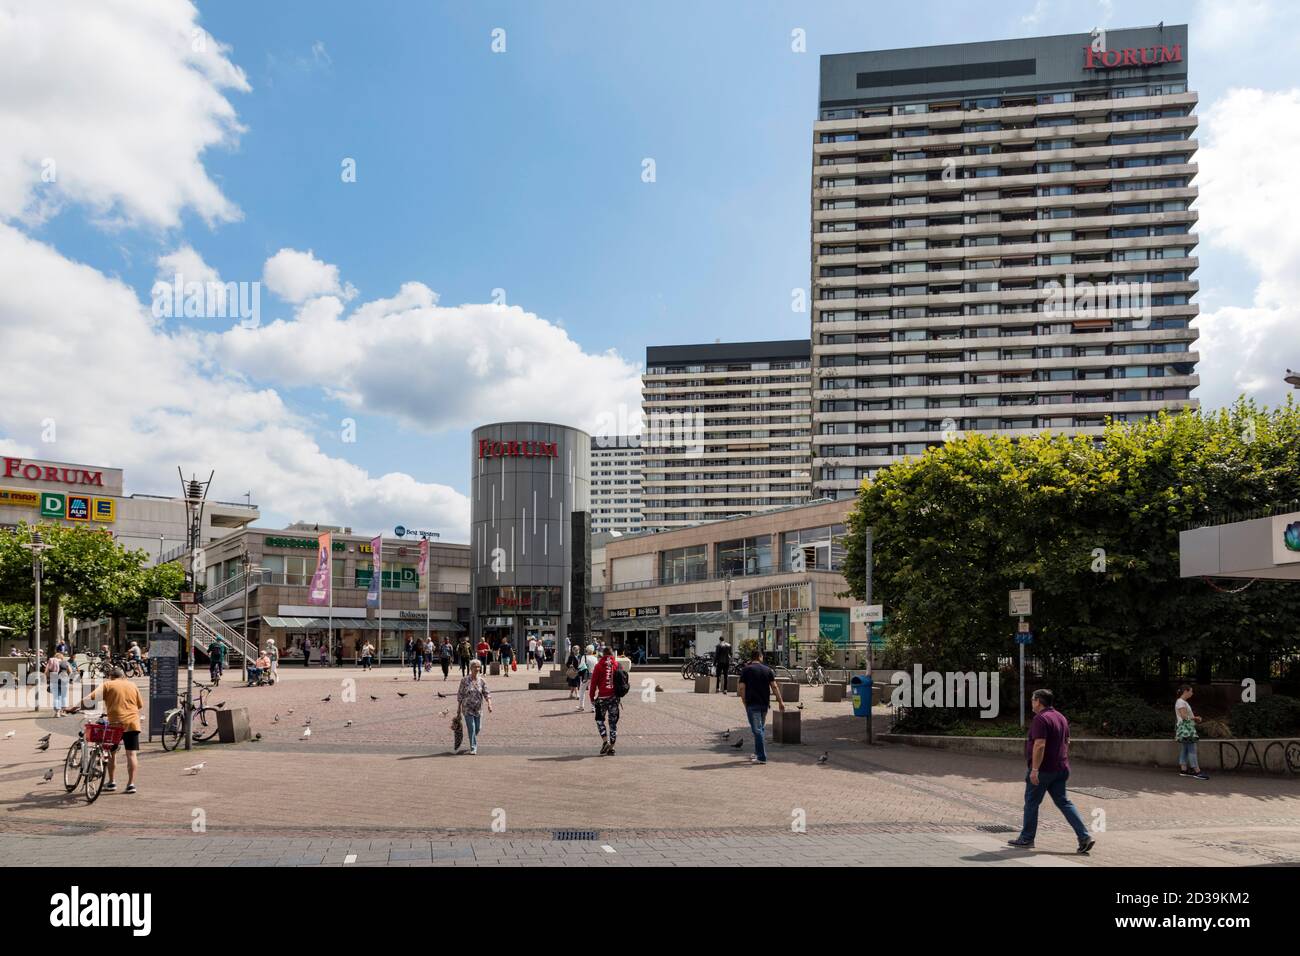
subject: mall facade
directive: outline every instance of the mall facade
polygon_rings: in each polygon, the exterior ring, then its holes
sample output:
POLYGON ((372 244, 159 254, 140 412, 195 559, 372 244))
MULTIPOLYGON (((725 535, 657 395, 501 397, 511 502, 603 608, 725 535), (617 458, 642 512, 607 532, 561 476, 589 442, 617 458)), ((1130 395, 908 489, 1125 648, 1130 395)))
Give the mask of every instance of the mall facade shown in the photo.
POLYGON ((299 523, 282 530, 247 528, 208 546, 206 576, 202 598, 205 608, 261 646, 273 638, 285 663, 301 663, 304 647, 312 648, 312 664, 318 663, 322 652, 351 663, 364 643, 372 643, 385 661, 400 661, 405 642, 412 636, 459 641, 468 631, 470 582, 468 545, 429 541, 429 568, 423 582, 418 573, 420 541, 412 537, 382 536, 382 608, 367 607, 367 594, 373 575, 372 535, 352 534, 351 529, 299 523), (309 592, 317 557, 317 536, 325 531, 331 533, 333 607, 309 604, 309 592), (421 607, 421 588, 427 592, 426 607, 421 607))
POLYGON ((472 610, 470 620, 473 643, 485 638, 493 647, 508 639, 518 651, 533 636, 554 644, 556 656, 562 661, 570 639, 585 642, 590 623, 591 572, 590 553, 591 437, 584 431, 552 423, 512 422, 480 426, 471 435, 471 517, 469 559, 472 610))
POLYGON ((819 501, 668 531, 622 536, 605 543, 601 614, 593 621, 593 630, 637 662, 657 663, 679 661, 694 653, 709 654, 724 636, 738 652, 743 641, 754 639, 770 658, 792 666, 807 664, 817 643, 824 638, 836 644, 836 665, 857 667, 869 640, 865 624, 851 624, 851 608, 862 603, 843 594, 850 588, 841 571, 845 551, 842 539, 851 501, 819 501))

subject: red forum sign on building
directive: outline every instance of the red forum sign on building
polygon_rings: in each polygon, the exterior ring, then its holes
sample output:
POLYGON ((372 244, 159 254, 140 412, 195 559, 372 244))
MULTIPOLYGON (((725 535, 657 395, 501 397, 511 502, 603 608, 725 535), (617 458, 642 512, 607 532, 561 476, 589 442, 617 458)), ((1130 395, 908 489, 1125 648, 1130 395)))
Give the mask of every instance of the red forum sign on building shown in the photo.
POLYGON ((21 458, 4 457, 3 477, 8 478, 18 477, 33 481, 41 481, 54 483, 104 486, 102 471, 91 471, 80 468, 38 464, 29 462, 25 464, 21 458))
POLYGON ((1142 67, 1149 67, 1169 63, 1183 62, 1181 43, 1171 46, 1156 46, 1110 50, 1095 50, 1090 47, 1085 47, 1085 59, 1084 70, 1142 67))
POLYGON ((478 443, 478 458, 507 457, 541 457, 558 458, 558 443, 532 440, 516 441, 494 441, 481 438, 478 443))

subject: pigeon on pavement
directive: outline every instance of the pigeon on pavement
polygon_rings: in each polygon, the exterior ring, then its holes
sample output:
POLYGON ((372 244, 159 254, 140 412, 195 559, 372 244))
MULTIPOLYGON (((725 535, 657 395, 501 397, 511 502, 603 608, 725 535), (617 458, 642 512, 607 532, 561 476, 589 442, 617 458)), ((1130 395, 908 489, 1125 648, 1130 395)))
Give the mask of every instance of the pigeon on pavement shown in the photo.
POLYGON ((731 745, 733 749, 737 749, 741 748, 744 744, 744 739, 742 736, 736 743, 731 745))
POLYGON ((408 694, 404 692, 397 692, 397 694, 400 698, 404 698, 408 694))
POLYGON ((305 726, 310 726, 311 722, 311 717, 305 717, 304 721, 302 726, 307 727, 305 726))
POLYGON ((40 741, 37 746, 37 751, 45 751, 49 749, 50 743, 48 736, 40 741))
POLYGON ((43 782, 48 782, 53 778, 54 772, 52 768, 47 768, 43 776, 43 782))
POLYGON ((824 764, 828 762, 829 758, 829 752, 827 751, 817 758, 817 764, 824 764))
POLYGON ((301 738, 305 739, 310 737, 312 732, 310 727, 306 727, 303 731, 301 738))
POLYGON ((280 718, 279 714, 275 714, 273 718, 273 723, 278 723, 280 719, 280 718))
POLYGON ((197 775, 205 766, 207 762, 202 762, 195 765, 185 768, 186 772, 190 775, 197 775))
POLYGON ((440 698, 446 698, 444 697, 448 696, 441 692, 437 692, 437 697, 440 698))
POLYGON ((4 736, 5 740, 6 739, 12 738, 16 736, 16 731, 11 730, 7 732, 4 736))
POLYGON ((373 695, 369 695, 371 700, 376 702, 379 698, 377 696, 373 695))
POLYGON ((344 725, 345 727, 349 727, 353 725, 353 721, 351 720, 347 720, 344 725))
POLYGON ((332 697, 332 693, 331 695, 327 695, 326 697, 321 699, 321 702, 330 702, 332 697))
POLYGON ((52 733, 48 733, 40 738, 38 738, 38 742, 48 744, 52 737, 52 733))

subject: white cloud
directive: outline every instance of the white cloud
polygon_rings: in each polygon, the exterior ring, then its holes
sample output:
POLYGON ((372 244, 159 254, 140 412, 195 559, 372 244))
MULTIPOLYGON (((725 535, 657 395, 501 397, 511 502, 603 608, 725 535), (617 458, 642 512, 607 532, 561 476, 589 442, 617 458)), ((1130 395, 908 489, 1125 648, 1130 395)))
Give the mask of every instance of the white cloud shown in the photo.
POLYGON ((1241 392, 1272 405, 1280 401, 1288 388, 1280 381, 1286 367, 1300 367, 1300 228, 1300 196, 1292 187, 1295 157, 1300 154, 1300 90, 1267 92, 1256 89, 1235 89, 1202 111, 1198 210, 1202 257, 1206 247, 1224 250, 1242 258, 1255 271, 1258 282, 1250 305, 1227 305, 1203 312, 1198 323, 1201 385, 1196 394, 1209 408, 1230 403, 1241 392))
POLYGON ((189 332, 166 333, 129 287, 0 224, 0 335, 9 354, 23 356, 6 371, 5 400, 0 406, 0 431, 9 450, 31 456, 103 463, 126 468, 130 490, 172 493, 176 465, 195 472, 216 468, 215 494, 232 499, 250 487, 274 520, 302 517, 377 531, 392 524, 393 516, 441 531, 448 540, 465 540, 468 527, 468 499, 448 486, 420 482, 401 472, 375 476, 327 451, 308 423, 288 409, 275 389, 251 387, 239 377, 211 368, 199 337, 189 332), (41 422, 49 417, 56 422, 57 440, 53 446, 39 442, 41 422))
POLYGON ((197 251, 187 244, 180 247, 173 251, 158 258, 156 278, 161 281, 171 281, 175 275, 180 275, 185 282, 220 282, 220 277, 216 269, 208 265, 197 251))
POLYGON ((290 321, 281 320, 256 328, 237 328, 209 337, 207 345, 223 364, 262 379, 290 386, 320 386, 358 411, 392 415, 414 427, 430 430, 465 428, 495 420, 549 420, 593 430, 604 421, 618 421, 620 406, 633 412, 641 405, 639 369, 615 353, 588 354, 560 327, 518 307, 478 304, 443 307, 432 290, 417 282, 405 283, 394 297, 363 303, 347 316, 338 298, 319 298, 306 303, 290 321))
POLYGON ((139 224, 163 228, 177 226, 181 209, 189 207, 210 223, 238 219, 239 211, 207 174, 200 157, 208 147, 233 144, 242 129, 223 90, 249 91, 246 77, 227 57, 228 50, 199 28, 197 8, 184 0, 145 4, 131 0, 71 3, 28 3, 21 0, 0 0, 0 203, 0 220, 40 221, 68 202, 85 204, 96 218, 116 224, 139 224))
POLYGON ((288 248, 281 248, 275 255, 265 261, 263 273, 263 281, 267 288, 287 302, 298 304, 315 297, 332 295, 350 299, 355 295, 355 290, 350 284, 345 287, 340 287, 338 266, 323 262, 316 258, 310 249, 305 252, 288 248))

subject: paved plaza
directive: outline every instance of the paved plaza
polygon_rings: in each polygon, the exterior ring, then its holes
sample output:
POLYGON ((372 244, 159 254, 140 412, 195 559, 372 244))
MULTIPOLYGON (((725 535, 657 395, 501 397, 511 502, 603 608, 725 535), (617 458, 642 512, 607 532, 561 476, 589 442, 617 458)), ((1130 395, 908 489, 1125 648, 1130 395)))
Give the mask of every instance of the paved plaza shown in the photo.
POLYGON ((564 691, 527 690, 528 674, 488 678, 496 712, 485 715, 479 755, 452 754, 449 726, 458 674, 415 682, 408 671, 392 665, 379 670, 285 668, 276 687, 246 688, 231 674, 211 700, 247 710, 259 741, 164 753, 157 742, 143 744, 138 794, 104 793, 94 805, 62 791, 61 762, 80 722, 17 711, 0 712, 0 850, 7 865, 186 864, 211 866, 750 865, 1166 866, 1300 864, 1300 781, 1292 777, 1220 773, 1207 782, 1185 780, 1167 771, 1077 763, 1071 778, 1072 797, 1099 836, 1092 856, 1074 856, 1072 835, 1055 809, 1045 804, 1036 851, 1016 851, 1004 846, 1020 822, 1023 764, 1015 759, 865 743, 865 721, 852 717, 848 703, 803 702, 801 746, 771 745, 768 766, 750 766, 751 739, 736 697, 694 694, 678 674, 633 674, 633 692, 625 699, 616 756, 601 757, 592 712, 578 713, 564 691), (662 688, 649 701, 640 697, 641 679, 648 676, 662 688), (37 753, 36 741, 52 732, 50 750, 37 753))

